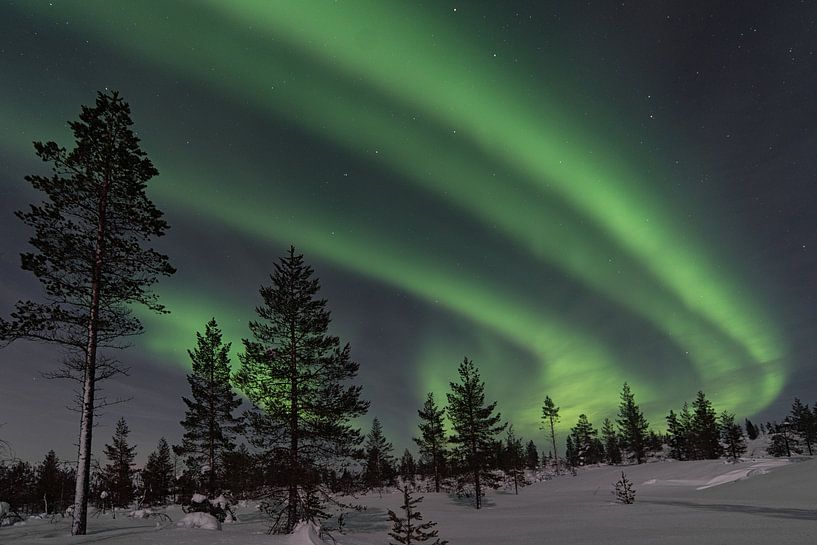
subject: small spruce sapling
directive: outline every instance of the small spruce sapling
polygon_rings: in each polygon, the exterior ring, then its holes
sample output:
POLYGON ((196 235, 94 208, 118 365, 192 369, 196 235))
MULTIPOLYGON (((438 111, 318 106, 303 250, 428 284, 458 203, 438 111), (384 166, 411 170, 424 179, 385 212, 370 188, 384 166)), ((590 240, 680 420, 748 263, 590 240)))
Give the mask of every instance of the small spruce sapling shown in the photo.
POLYGON ((636 491, 633 487, 633 483, 627 478, 625 473, 622 471, 620 480, 617 481, 614 485, 614 489, 613 493, 618 501, 624 504, 633 504, 635 501, 635 497, 636 491))
POLYGON ((397 488, 403 493, 403 502, 401 506, 406 518, 400 518, 393 510, 388 510, 388 517, 393 526, 388 535, 397 542, 390 542, 390 545, 406 545, 423 542, 434 539, 431 545, 446 545, 448 541, 439 539, 437 530, 432 529, 437 523, 432 521, 422 522, 423 516, 415 507, 423 500, 423 497, 413 498, 408 488, 397 488))

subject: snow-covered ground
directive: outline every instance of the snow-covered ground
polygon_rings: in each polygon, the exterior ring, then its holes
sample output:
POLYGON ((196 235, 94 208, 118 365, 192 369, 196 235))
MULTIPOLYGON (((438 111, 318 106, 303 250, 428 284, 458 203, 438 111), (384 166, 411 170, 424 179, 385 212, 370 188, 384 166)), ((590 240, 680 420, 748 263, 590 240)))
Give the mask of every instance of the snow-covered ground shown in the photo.
MULTIPOLYGON (((517 496, 504 490, 490 492, 484 510, 476 511, 465 502, 444 494, 427 493, 419 507, 426 519, 437 521, 440 537, 454 545, 615 544, 627 545, 684 544, 798 544, 817 543, 817 459, 797 461, 755 459, 733 464, 717 461, 685 462, 656 462, 639 466, 586 468, 575 477, 568 475, 526 487, 517 496), (611 491, 623 468, 637 490, 635 505, 616 504, 611 491)), ((294 536, 267 536, 265 518, 250 505, 238 508, 239 523, 223 525, 223 531, 181 528, 172 523, 159 523, 154 519, 135 519, 120 515, 113 521, 108 515, 89 519, 89 536, 68 538, 69 521, 30 520, 23 526, 0 528, 0 542, 4 545, 60 545, 66 543, 153 544, 160 545, 252 545, 256 544, 309 545, 320 543, 315 529, 304 525, 294 536)), ((346 516, 346 534, 334 536, 339 545, 388 544, 386 510, 398 508, 398 493, 361 497, 368 510, 346 516)), ((166 511, 175 523, 184 515, 176 507, 166 511)))

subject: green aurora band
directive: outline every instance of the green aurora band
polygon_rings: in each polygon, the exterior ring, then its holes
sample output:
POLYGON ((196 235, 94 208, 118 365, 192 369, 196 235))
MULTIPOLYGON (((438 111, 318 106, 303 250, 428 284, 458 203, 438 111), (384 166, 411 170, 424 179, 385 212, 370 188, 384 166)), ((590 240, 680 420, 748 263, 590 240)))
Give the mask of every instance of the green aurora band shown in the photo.
MULTIPOLYGON (((563 100, 524 92, 531 85, 516 73, 500 67, 456 28, 456 23, 397 4, 367 3, 215 2, 196 8, 195 28, 176 24, 190 14, 175 4, 145 2, 128 6, 88 2, 42 8, 42 16, 71 20, 72 25, 106 40, 112 47, 169 73, 181 73, 219 92, 225 101, 248 103, 274 121, 283 119, 402 176, 399 181, 445 202, 496 230, 540 263, 558 269, 594 296, 612 301, 660 331, 679 352, 689 354, 690 367, 675 381, 687 387, 676 399, 688 399, 698 386, 713 394, 717 402, 744 414, 754 414, 775 399, 785 380, 783 339, 759 304, 744 295, 751 292, 681 220, 638 170, 639 158, 623 161, 610 144, 589 136, 603 131, 570 114, 563 100)), ((240 157, 228 158, 216 169, 164 154, 161 133, 147 147, 166 180, 197 179, 195 192, 179 183, 157 183, 152 190, 160 202, 192 210, 248 235, 285 245, 292 241, 324 260, 402 290, 473 322, 484 338, 474 354, 485 375, 497 379, 506 373, 488 370, 503 356, 503 341, 525 349, 537 366, 520 391, 499 395, 504 411, 523 431, 535 430, 543 394, 557 391, 565 411, 564 423, 571 426, 580 411, 597 416, 610 414, 622 381, 629 380, 643 403, 657 403, 649 417, 658 422, 667 407, 667 385, 628 375, 625 362, 613 347, 561 313, 546 286, 515 287, 462 276, 454 258, 416 244, 396 246, 382 225, 395 232, 411 227, 410 220, 385 213, 362 219, 329 207, 314 215, 304 197, 280 187, 274 200, 248 183, 239 195, 219 192, 220 181, 242 171, 240 157), (299 218, 270 228, 271 218, 299 218)), ((235 342, 243 334, 248 309, 229 308, 203 292, 161 293, 174 314, 170 319, 145 316, 149 326, 148 348, 188 365, 184 347, 210 315, 231 317, 226 332, 235 342)), ((435 391, 441 396, 461 356, 448 340, 430 335, 417 365, 418 392, 435 391)), ((42 127, 36 131, 52 139, 55 127, 42 127)), ((37 127, 33 114, 20 126, 37 127)), ((137 125, 145 117, 134 103, 137 125)), ((4 120, 22 114, 3 110, 4 120)), ((8 140, 2 146, 18 148, 20 143, 8 140)))

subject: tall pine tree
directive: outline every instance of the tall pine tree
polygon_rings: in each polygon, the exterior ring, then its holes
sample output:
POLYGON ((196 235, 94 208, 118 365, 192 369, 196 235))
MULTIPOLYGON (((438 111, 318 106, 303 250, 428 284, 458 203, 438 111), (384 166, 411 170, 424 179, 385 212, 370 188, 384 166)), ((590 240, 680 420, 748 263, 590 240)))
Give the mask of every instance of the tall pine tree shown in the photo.
POLYGON ((799 398, 795 398, 791 409, 790 416, 793 431, 800 439, 805 446, 809 455, 813 455, 813 448, 817 439, 817 423, 813 411, 809 408, 808 404, 803 404, 799 398))
POLYGON ((723 448, 720 443, 720 430, 716 413, 712 405, 703 392, 699 391, 692 405, 692 416, 691 433, 692 437, 691 448, 695 459, 716 459, 723 455, 723 448))
POLYGON ((382 426, 378 418, 374 418, 371 430, 366 437, 364 449, 366 460, 366 464, 364 477, 367 487, 372 488, 381 488, 393 479, 394 475, 394 468, 393 445, 386 440, 382 430, 382 426))
POLYGON ((625 381, 620 397, 620 402, 617 423, 619 430, 619 434, 622 446, 630 451, 636 459, 636 463, 640 464, 645 461, 649 424, 638 406, 635 402, 634 395, 631 391, 629 386, 625 381))
POLYGON ((467 356, 458 368, 460 383, 450 382, 451 392, 447 394, 449 416, 453 429, 450 441, 454 445, 464 465, 464 477, 473 484, 476 508, 480 509, 482 505, 483 489, 484 485, 495 486, 495 480, 486 463, 489 454, 494 445, 495 436, 504 430, 506 425, 500 423, 501 417, 499 413, 494 414, 496 402, 485 404, 484 384, 477 369, 467 356))
POLYGON ((207 491, 213 498, 220 488, 224 477, 224 456, 235 448, 234 437, 241 429, 241 419, 234 416, 232 412, 240 406, 241 401, 231 388, 229 351, 232 344, 224 344, 217 321, 213 318, 206 324, 204 334, 196 333, 196 347, 188 353, 192 363, 192 373, 187 376, 192 398, 182 397, 186 407, 185 418, 181 423, 185 431, 180 453, 186 455, 188 468, 196 475, 204 474, 207 491))
POLYGON ((622 456, 619 444, 619 440, 612 422, 609 418, 605 418, 601 430, 601 438, 603 445, 606 459, 609 464, 620 464, 622 461, 622 456))
POLYGON ((542 429, 546 431, 546 436, 550 437, 553 451, 552 452, 555 463, 555 470, 558 475, 559 472, 559 458, 556 444, 555 429, 555 424, 559 422, 560 418, 559 413, 559 407, 557 407, 549 396, 546 396, 542 408, 542 429))
POLYGON ((740 456, 745 453, 747 449, 742 427, 735 422, 735 414, 724 411, 720 416, 720 421, 721 439, 726 448, 725 448, 727 455, 732 461, 737 462, 740 456))
POLYGON ((153 505, 165 504, 173 486, 173 464, 170 447, 163 436, 159 442, 156 450, 149 455, 146 463, 142 472, 142 481, 145 491, 145 501, 153 505))
POLYGON ((290 533, 299 521, 326 518, 325 504, 332 499, 331 492, 319 477, 357 453, 362 438, 358 429, 352 427, 350 421, 366 412, 369 404, 360 399, 361 387, 348 384, 356 377, 359 365, 352 360, 349 345, 341 346, 339 338, 329 334, 330 313, 326 307, 327 301, 317 297, 320 285, 312 268, 304 263, 303 257, 291 247, 287 255, 279 260, 271 277, 272 285, 260 288, 263 305, 256 308, 259 320, 249 323, 253 338, 243 340, 244 353, 240 355, 241 367, 234 380, 255 407, 247 413, 255 445, 282 463, 283 496, 275 494, 267 504, 267 511, 273 518, 273 531, 290 533))
POLYGON ((16 215, 35 232, 30 242, 36 251, 22 254, 22 268, 33 273, 43 284, 46 302, 18 302, 9 321, 0 319, 0 342, 22 338, 59 344, 68 350, 63 369, 53 375, 76 380, 81 384, 80 405, 80 431, 72 535, 86 534, 94 412, 101 400, 96 399, 97 382, 124 370, 112 359, 104 357, 104 350, 122 348, 121 338, 141 333, 142 325, 129 307, 136 302, 155 312, 166 312, 150 289, 159 276, 175 273, 166 256, 145 247, 150 240, 164 234, 168 226, 146 193, 146 183, 159 173, 141 148, 133 131, 129 105, 115 91, 97 94, 95 107, 83 107, 78 121, 69 122, 76 146, 70 151, 54 142, 34 142, 37 157, 52 165, 52 176, 33 175, 25 177, 33 188, 46 194, 46 201, 16 215))
POLYGON ((117 422, 114 435, 111 444, 105 444, 104 452, 109 462, 103 470, 103 477, 113 506, 124 507, 128 506, 132 500, 134 495, 133 477, 134 473, 132 466, 136 453, 136 446, 130 446, 128 442, 129 429, 124 418, 120 418, 117 422))
POLYGON ((420 421, 418 426, 420 430, 420 437, 415 437, 414 442, 418 445, 420 456, 421 467, 426 468, 434 480, 435 492, 440 493, 441 480, 445 473, 447 456, 445 432, 443 420, 445 412, 443 408, 438 407, 434 399, 433 393, 428 393, 427 397, 422 409, 418 410, 420 421))

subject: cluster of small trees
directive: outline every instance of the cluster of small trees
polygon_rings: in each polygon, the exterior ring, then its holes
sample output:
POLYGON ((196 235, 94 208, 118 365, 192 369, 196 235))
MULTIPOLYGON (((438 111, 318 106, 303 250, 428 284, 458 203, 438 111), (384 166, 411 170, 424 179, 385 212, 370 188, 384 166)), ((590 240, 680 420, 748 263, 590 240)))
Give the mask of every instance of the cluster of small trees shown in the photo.
POLYGON ((0 491, 2 491, 2 500, 8 502, 19 513, 44 513, 53 514, 63 512, 67 506, 73 503, 73 494, 76 476, 73 464, 61 462, 53 450, 48 452, 42 462, 33 466, 27 462, 19 460, 9 463, 0 463, 0 491))

